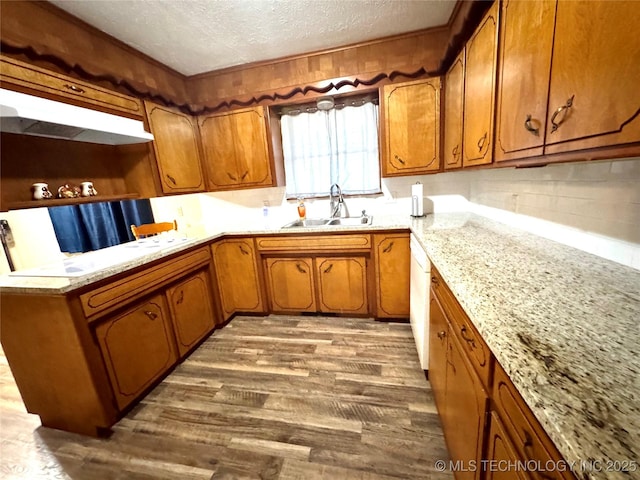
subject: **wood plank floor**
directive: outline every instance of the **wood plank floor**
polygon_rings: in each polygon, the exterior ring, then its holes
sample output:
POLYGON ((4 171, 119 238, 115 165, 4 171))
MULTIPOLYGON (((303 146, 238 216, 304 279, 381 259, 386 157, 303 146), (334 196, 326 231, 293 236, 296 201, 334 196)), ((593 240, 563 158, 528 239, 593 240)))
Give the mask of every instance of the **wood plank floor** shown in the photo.
POLYGON ((122 420, 116 424, 109 439, 97 439, 40 427, 38 417, 26 413, 4 356, 0 357, 0 479, 70 478, 75 479, 275 479, 327 480, 452 479, 451 474, 435 471, 435 460, 449 460, 429 384, 420 368, 409 325, 346 318, 269 316, 265 317, 236 317, 228 326, 216 332, 179 366, 122 420))

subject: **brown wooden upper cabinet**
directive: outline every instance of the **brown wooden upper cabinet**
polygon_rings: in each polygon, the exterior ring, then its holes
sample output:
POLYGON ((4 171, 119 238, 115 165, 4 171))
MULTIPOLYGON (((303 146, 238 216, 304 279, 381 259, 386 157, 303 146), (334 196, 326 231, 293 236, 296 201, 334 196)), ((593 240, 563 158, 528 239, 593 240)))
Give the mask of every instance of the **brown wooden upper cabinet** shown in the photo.
POLYGON ((220 113, 198 116, 198 123, 203 148, 204 164, 207 174, 209 190, 220 190, 272 186, 276 184, 276 180, 273 157, 270 146, 270 125, 267 110, 263 107, 255 107, 220 113))
POLYGON ((637 83, 640 78, 640 44, 637 40, 637 19, 640 14, 640 2, 583 1, 569 2, 550 0, 535 2, 519 2, 510 0, 502 3, 499 83, 496 128, 496 161, 505 161, 539 155, 640 142, 640 90, 637 83))
POLYGON ((440 169, 439 149, 440 131, 440 77, 409 82, 385 85, 382 90, 380 146, 381 144, 382 177, 422 174, 436 172, 440 169))
POLYGON ((492 163, 494 103, 495 93, 499 2, 496 1, 486 14, 466 46, 465 73, 462 149, 463 153, 463 166, 472 166, 492 163))
POLYGON ((463 120, 464 81, 465 59, 465 49, 463 49, 453 63, 446 75, 445 80, 445 103, 444 127, 443 154, 444 169, 458 168, 462 167, 462 142, 463 120))
POLYGON ((161 186, 164 194, 179 193, 200 192, 205 190, 205 181, 200 159, 199 142, 195 120, 191 116, 174 109, 168 108, 145 100, 144 104, 150 128, 154 136, 153 148, 159 172, 161 186))

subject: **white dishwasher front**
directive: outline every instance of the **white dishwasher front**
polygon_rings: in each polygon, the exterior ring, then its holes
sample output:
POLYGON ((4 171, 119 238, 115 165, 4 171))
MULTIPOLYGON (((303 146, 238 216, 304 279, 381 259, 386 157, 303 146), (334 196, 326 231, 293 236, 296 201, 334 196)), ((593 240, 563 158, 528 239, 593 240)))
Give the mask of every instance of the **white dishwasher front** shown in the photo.
POLYGON ((419 243, 414 234, 411 234, 410 243, 411 256, 410 273, 410 322, 414 337, 421 366, 423 370, 428 370, 428 366, 429 354, 428 350, 429 344, 429 312, 430 262, 424 249, 419 243))

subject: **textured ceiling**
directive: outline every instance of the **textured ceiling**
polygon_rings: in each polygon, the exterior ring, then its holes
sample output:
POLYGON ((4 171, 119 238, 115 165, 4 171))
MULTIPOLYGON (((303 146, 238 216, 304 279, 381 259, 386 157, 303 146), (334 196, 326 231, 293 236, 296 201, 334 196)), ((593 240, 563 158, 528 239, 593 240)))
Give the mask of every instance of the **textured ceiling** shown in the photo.
POLYGON ((192 75, 236 65, 341 46, 382 37, 446 24, 455 4, 455 0, 50 0, 55 5, 166 65, 186 75, 192 75))

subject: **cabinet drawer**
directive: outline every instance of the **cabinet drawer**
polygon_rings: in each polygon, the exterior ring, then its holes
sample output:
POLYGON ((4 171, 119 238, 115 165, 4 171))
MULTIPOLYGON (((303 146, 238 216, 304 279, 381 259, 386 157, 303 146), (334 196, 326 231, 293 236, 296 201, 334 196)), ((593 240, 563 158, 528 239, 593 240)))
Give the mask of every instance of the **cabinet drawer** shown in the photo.
MULTIPOLYGON (((544 466, 547 461, 554 462, 560 461, 562 457, 555 446, 522 398, 500 365, 496 362, 492 397, 497 411, 507 432, 515 447, 522 456, 524 461, 537 461, 544 466)), ((546 471, 542 473, 536 471, 532 477, 540 479, 551 479, 558 480, 575 478, 570 472, 546 471)))
POLYGON ((120 279, 84 294, 80 295, 80 299, 83 311, 86 317, 93 317, 100 313, 105 313, 147 293, 156 287, 174 280, 181 274, 202 266, 210 261, 209 251, 206 247, 185 254, 175 259, 160 264, 137 273, 120 279))
POLYGON ((453 334, 456 336, 462 346, 474 368, 478 374, 485 388, 489 389, 492 370, 492 355, 488 347, 480 335, 472 324, 468 317, 451 292, 437 270, 432 265, 431 276, 432 290, 440 301, 450 320, 453 334))
POLYGON ((79 102, 96 107, 124 112, 132 116, 142 116, 142 103, 137 99, 59 74, 3 56, 0 59, 0 71, 3 83, 5 82, 22 87, 71 100, 75 103, 79 102))
POLYGON ((371 235, 324 235, 302 236, 262 237, 257 239, 258 250, 263 251, 280 251, 321 252, 334 251, 357 250, 370 250, 371 246, 371 235))

